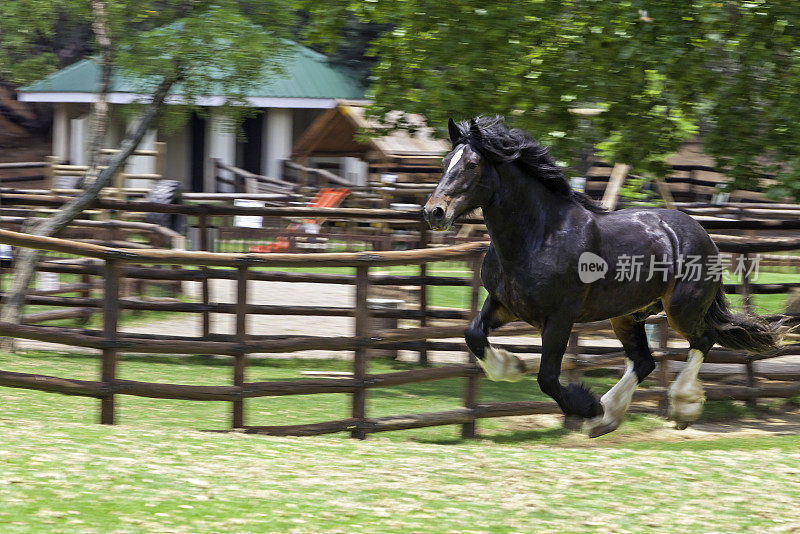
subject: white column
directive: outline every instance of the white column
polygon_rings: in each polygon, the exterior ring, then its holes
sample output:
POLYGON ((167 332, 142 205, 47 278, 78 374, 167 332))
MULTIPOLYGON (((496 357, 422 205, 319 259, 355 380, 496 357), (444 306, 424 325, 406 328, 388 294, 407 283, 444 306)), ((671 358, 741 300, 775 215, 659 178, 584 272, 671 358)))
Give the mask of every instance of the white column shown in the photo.
POLYGON ((343 177, 357 185, 366 185, 367 181, 368 167, 367 163, 355 157, 344 157, 341 165, 343 177))
POLYGON ((65 103, 56 103, 54 107, 52 142, 52 155, 57 157, 65 162, 69 157, 69 146, 70 124, 67 106, 69 105, 65 103))
POLYGON ((88 116, 84 116, 70 120, 70 128, 69 159, 72 165, 86 165, 88 162, 87 154, 88 144, 87 135, 88 137, 88 116))
MULTIPOLYGON (((125 172, 129 174, 151 174, 155 172, 155 158, 148 156, 131 156, 128 161, 125 172)), ((157 130, 150 128, 146 133, 139 144, 136 150, 154 150, 157 137, 157 130)), ((131 179, 127 179, 124 187, 137 188, 149 188, 152 184, 151 180, 131 179)), ((129 132, 134 128, 140 117, 136 116, 129 119, 127 129, 129 132)))
MULTIPOLYGON (((208 146, 207 150, 209 161, 206 165, 206 173, 205 188, 206 192, 215 192, 216 188, 213 164, 212 160, 216 158, 229 165, 235 165, 236 149, 236 138, 234 126, 230 118, 226 116, 216 108, 212 108, 208 124, 207 140, 208 146)), ((224 171, 219 174, 226 178, 232 179, 230 172, 224 171)), ((224 185, 223 192, 232 188, 228 185, 224 185)))
POLYGON ((284 108, 269 108, 264 115, 264 125, 265 133, 263 137, 262 162, 262 173, 268 177, 281 178, 281 161, 288 158, 291 153, 293 141, 292 136, 292 110, 284 108))
POLYGON ((189 128, 188 123, 167 137, 163 137, 159 140, 166 142, 166 178, 180 181, 186 190, 190 190, 191 186, 189 177, 190 173, 191 148, 189 128))

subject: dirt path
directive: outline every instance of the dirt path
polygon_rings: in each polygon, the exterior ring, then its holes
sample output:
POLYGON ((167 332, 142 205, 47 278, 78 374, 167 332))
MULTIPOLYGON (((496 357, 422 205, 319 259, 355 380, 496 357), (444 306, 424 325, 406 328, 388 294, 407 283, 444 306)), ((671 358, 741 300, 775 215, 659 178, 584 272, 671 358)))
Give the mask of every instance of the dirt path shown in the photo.
MULTIPOLYGON (((345 307, 351 305, 354 299, 354 288, 348 285, 251 281, 249 287, 251 304, 345 307)), ((354 334, 354 319, 347 317, 318 317, 253 315, 248 318, 248 332, 252 334, 271 335, 349 336, 354 334)), ((188 336, 199 336, 201 332, 201 318, 199 314, 176 314, 167 319, 153 322, 123 326, 122 332, 188 336)), ((776 372, 789 370, 800 373, 800 356, 788 356, 754 364, 758 372, 776 372)), ((212 301, 232 304, 235 300, 235 280, 212 280, 211 289, 212 301)), ((707 378, 717 378, 742 374, 742 365, 703 365, 701 376, 707 378)), ((274 354, 270 357, 292 357, 352 359, 351 351, 306 351, 301 353, 274 354)), ((235 317, 231 314, 211 314, 211 329, 213 333, 231 334, 235 333, 235 317)), ((63 345, 26 340, 19 340, 18 345, 21 350, 49 350, 83 352, 87 350, 63 345)), ((432 362, 451 363, 466 362, 466 355, 462 353, 430 351, 429 358, 432 362)), ((200 284, 192 282, 184 286, 185 293, 194 300, 200 300, 200 284)), ((582 341, 588 345, 620 346, 617 340, 593 340, 582 341)), ((540 344, 540 337, 514 337, 514 343, 524 343, 540 344)), ((417 361, 417 352, 400 351, 399 359, 406 361, 417 361)), ((672 369, 677 372, 684 364, 680 362, 671 362, 672 369)), ((503 339, 492 337, 493 342, 503 339)))
MULTIPOLYGON (((346 306, 354 299, 354 287, 345 285, 251 281, 249 285, 250 304, 319 306, 346 306)), ((248 318, 248 331, 253 334, 267 335, 286 334, 328 336, 353 335, 353 319, 346 317, 318 317, 253 315, 248 318)), ((187 336, 199 336, 201 332, 201 316, 197 314, 176 314, 168 319, 142 324, 125 325, 121 328, 121 332, 187 336)), ((235 301, 235 280, 213 280, 211 286, 212 302, 231 303, 235 301)), ((212 333, 231 334, 235 333, 235 316, 231 314, 211 314, 211 329, 212 333)), ((21 339, 18 346, 23 350, 56 350, 75 351, 74 347, 21 339)), ((200 284, 192 282, 183 286, 186 294, 197 301, 200 297, 200 284)), ((303 354, 308 357, 339 357, 329 351, 310 351, 303 354)), ((340 356, 350 357, 349 353, 340 356)), ((82 352, 86 349, 76 349, 82 352)))

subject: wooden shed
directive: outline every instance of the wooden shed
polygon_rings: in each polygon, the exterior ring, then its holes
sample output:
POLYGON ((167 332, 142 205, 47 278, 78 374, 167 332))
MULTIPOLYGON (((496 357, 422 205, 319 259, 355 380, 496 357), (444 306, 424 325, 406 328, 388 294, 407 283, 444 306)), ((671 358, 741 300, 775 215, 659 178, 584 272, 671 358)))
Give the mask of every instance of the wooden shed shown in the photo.
POLYGON ((422 116, 405 113, 406 122, 419 127, 412 134, 404 130, 396 131, 384 136, 362 140, 363 132, 379 128, 381 125, 366 117, 366 101, 338 100, 336 106, 320 114, 293 146, 292 159, 302 164, 324 168, 327 164, 328 168, 357 183, 380 180, 382 175, 388 174, 397 175, 397 182, 437 182, 441 175, 441 158, 451 149, 450 142, 435 137, 433 129, 426 126, 422 116), (329 167, 337 164, 337 160, 345 160, 338 162, 339 169, 329 167))

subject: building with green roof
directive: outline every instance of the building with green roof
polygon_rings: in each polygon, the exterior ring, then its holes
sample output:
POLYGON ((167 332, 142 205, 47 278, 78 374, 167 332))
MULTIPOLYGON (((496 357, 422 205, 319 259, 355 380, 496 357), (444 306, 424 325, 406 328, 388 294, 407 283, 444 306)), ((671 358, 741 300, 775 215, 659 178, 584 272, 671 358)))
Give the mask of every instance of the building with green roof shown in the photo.
MULTIPOLYGON (((247 95, 248 103, 258 110, 256 115, 245 120, 242 126, 245 139, 238 139, 226 116, 219 109, 226 101, 226 96, 209 91, 210 95, 201 97, 195 103, 208 108, 206 113, 193 115, 186 125, 173 132, 151 130, 140 148, 152 148, 157 141, 166 143, 166 176, 185 183, 186 189, 194 191, 214 191, 217 187, 211 162, 213 158, 258 174, 278 176, 281 170, 281 161, 289 156, 294 143, 321 112, 335 106, 338 99, 364 99, 364 90, 347 71, 331 64, 325 56, 295 43, 282 65, 283 75, 271 75, 252 88, 247 95)), ((53 154, 64 161, 78 165, 86 163, 90 104, 97 99, 96 89, 100 78, 99 65, 92 59, 84 59, 45 78, 20 89, 18 98, 22 101, 52 103, 54 107, 53 154)), ((117 147, 132 119, 121 111, 124 105, 145 101, 149 95, 141 93, 141 84, 114 72, 107 97, 110 107, 111 119, 106 141, 106 147, 117 147)), ((139 173, 154 173, 152 158, 133 157, 128 172, 139 173)), ((174 104, 182 101, 180 87, 176 87, 166 102, 174 104)), ((339 162, 346 168, 348 162, 339 162)))

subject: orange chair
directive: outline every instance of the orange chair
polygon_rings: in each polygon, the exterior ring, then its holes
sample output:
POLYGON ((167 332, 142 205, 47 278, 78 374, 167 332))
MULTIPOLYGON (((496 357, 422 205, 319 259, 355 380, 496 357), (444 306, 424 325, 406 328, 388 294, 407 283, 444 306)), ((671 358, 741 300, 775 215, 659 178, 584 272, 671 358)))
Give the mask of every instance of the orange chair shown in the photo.
MULTIPOLYGON (((333 188, 322 188, 309 203, 308 207, 320 208, 337 207, 350 193, 349 189, 343 188, 331 189, 333 188)), ((264 253, 288 252, 289 247, 289 238, 281 235, 275 242, 264 245, 254 245, 249 247, 249 252, 264 253)), ((287 232, 294 232, 303 225, 309 225, 313 224, 320 225, 324 223, 326 216, 313 219, 305 219, 300 223, 292 223, 287 226, 287 232)))

